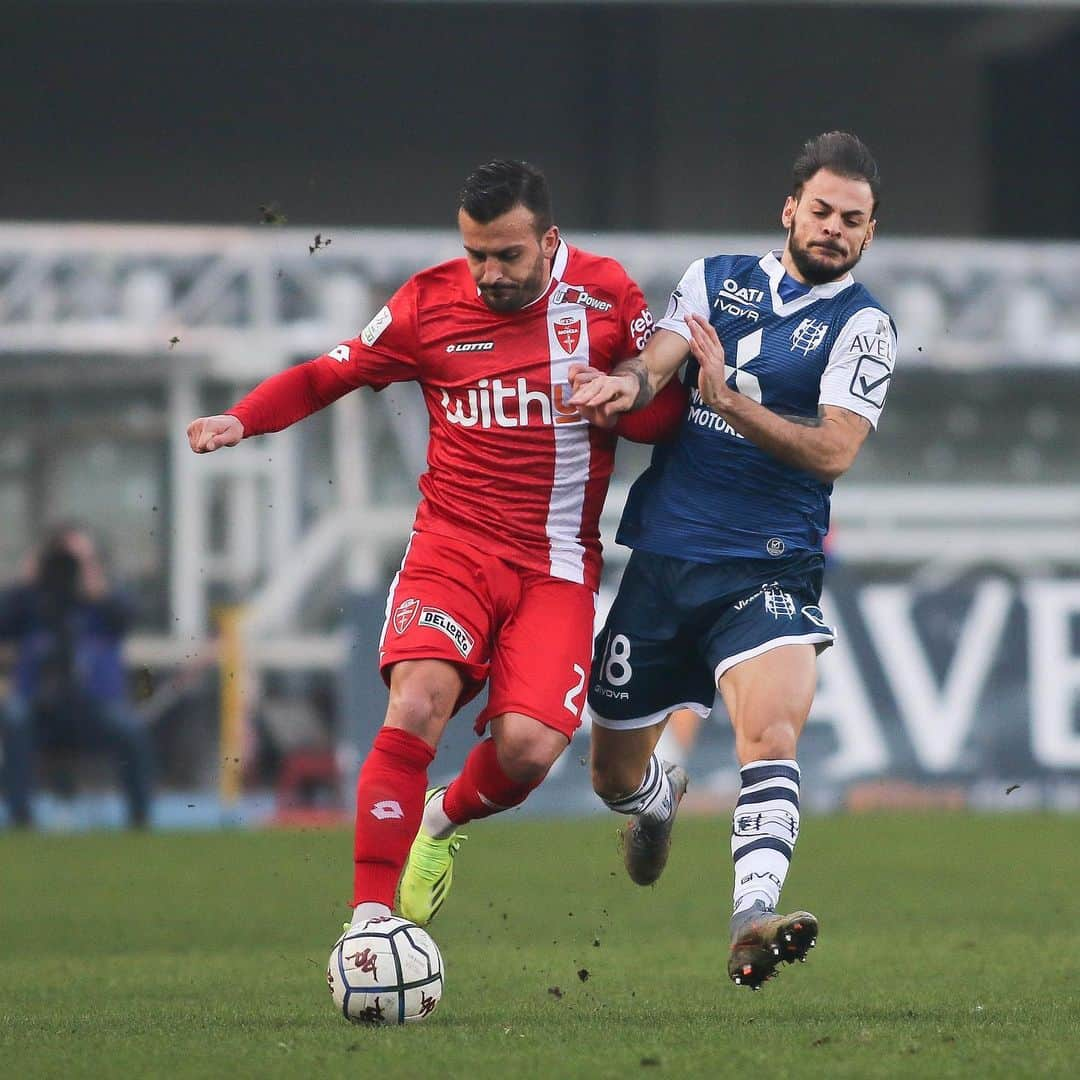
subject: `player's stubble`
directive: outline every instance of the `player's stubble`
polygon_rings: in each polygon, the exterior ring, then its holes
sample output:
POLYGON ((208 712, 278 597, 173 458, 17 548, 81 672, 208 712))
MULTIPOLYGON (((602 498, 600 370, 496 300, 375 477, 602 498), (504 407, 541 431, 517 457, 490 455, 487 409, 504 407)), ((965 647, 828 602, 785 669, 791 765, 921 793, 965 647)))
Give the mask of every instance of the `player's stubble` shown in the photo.
POLYGON ((788 250, 795 266, 805 281, 811 285, 820 285, 842 278, 854 268, 862 257, 863 249, 861 244, 848 259, 839 263, 827 261, 814 255, 814 247, 826 248, 831 252, 842 255, 844 250, 838 245, 817 241, 803 246, 797 235, 796 228, 797 222, 793 222, 788 231, 788 250))
POLYGON ((525 279, 520 281, 500 281, 492 285, 479 285, 478 290, 483 301, 491 310, 501 313, 507 313, 520 310, 539 297, 547 285, 549 274, 548 261, 539 249, 525 279))

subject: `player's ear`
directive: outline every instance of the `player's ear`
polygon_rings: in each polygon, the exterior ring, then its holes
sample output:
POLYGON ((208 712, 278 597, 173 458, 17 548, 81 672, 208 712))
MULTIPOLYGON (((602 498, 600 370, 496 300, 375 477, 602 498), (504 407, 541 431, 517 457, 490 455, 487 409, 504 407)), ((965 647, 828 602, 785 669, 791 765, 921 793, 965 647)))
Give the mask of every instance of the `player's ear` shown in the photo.
POLYGON ((559 242, 559 231, 557 226, 553 225, 541 236, 541 251, 544 258, 553 258, 559 242))
POLYGON ((794 218, 798 203, 797 199, 794 196, 790 195, 786 197, 781 216, 781 221, 783 228, 790 229, 794 218))
POLYGON ((865 252, 872 242, 874 236, 876 223, 876 219, 872 219, 868 224, 868 228, 861 246, 861 252, 865 252))

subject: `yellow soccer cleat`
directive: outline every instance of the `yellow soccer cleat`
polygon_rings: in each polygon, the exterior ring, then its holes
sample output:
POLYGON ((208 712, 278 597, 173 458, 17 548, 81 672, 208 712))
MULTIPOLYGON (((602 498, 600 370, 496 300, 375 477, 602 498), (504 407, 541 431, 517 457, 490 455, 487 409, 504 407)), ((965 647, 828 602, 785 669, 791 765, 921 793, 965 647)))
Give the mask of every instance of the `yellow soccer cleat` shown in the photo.
MULTIPOLYGON (((414 840, 399 884, 398 909, 404 918, 420 926, 427 926, 438 912, 444 902, 452 884, 454 860, 462 841, 468 837, 456 832, 443 839, 433 839, 420 831, 414 840)), ((427 791, 425 806, 436 796, 445 791, 445 786, 427 791)))

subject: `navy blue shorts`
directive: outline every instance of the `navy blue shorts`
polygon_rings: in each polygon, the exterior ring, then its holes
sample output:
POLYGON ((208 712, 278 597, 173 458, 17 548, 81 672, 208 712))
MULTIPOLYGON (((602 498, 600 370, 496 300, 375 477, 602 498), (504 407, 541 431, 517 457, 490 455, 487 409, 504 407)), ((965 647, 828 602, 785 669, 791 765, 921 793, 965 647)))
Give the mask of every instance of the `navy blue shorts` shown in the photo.
POLYGON ((588 702, 593 721, 601 726, 625 729, 652 726, 676 708, 689 707, 706 717, 710 712, 720 677, 734 665, 784 644, 813 643, 819 652, 831 645, 835 637, 819 606, 825 560, 817 553, 798 553, 776 559, 733 558, 723 563, 707 564, 636 550, 629 560, 605 626, 595 640, 588 702))

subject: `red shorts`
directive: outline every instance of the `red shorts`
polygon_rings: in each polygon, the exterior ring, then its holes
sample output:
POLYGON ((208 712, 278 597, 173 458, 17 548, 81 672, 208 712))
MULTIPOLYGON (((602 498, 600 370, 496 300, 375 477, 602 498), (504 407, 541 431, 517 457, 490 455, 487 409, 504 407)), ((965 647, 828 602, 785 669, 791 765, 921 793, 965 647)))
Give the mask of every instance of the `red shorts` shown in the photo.
POLYGON ((389 685, 391 666, 402 660, 439 659, 456 664, 466 683, 457 709, 473 698, 490 679, 488 703, 475 724, 480 734, 491 719, 508 712, 521 713, 571 737, 580 724, 591 653, 596 597, 589 587, 512 565, 456 539, 414 532, 401 567, 391 586, 380 647, 380 672, 389 685))

